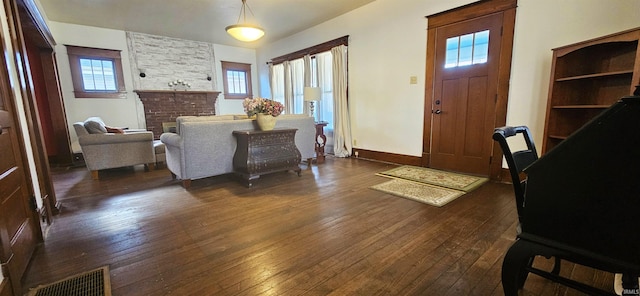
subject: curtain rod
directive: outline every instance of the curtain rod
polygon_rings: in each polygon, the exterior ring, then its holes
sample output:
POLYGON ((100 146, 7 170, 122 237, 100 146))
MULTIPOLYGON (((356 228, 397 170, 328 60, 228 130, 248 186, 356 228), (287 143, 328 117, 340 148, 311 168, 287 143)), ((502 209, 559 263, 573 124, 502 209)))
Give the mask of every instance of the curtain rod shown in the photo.
POLYGON ((297 59, 302 57, 306 55, 315 55, 319 53, 327 51, 334 47, 341 45, 348 46, 348 39, 349 35, 345 35, 345 36, 328 41, 323 43, 294 52, 271 59, 270 63, 275 64, 279 64, 285 61, 297 59))

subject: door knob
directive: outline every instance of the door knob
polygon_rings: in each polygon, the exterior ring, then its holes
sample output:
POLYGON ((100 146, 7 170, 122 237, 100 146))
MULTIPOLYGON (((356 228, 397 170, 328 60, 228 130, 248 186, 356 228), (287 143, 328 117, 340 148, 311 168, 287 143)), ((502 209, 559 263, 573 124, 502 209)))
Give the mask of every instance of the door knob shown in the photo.
POLYGON ((433 111, 433 113, 437 114, 441 114, 443 112, 439 109, 435 109, 437 110, 433 111))

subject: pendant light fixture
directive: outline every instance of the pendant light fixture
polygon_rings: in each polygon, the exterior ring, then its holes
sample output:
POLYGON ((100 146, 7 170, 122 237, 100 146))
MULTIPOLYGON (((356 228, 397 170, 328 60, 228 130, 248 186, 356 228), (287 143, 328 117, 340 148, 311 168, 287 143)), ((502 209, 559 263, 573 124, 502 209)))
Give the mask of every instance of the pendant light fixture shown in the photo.
POLYGON ((246 0, 242 0, 242 5, 238 19, 238 24, 228 26, 225 28, 226 32, 236 39, 241 41, 248 42, 254 41, 260 39, 265 33, 261 27, 254 25, 246 23, 246 9, 248 8, 252 15, 254 14, 246 3, 246 0), (243 21, 244 22, 240 23, 241 16, 243 21))

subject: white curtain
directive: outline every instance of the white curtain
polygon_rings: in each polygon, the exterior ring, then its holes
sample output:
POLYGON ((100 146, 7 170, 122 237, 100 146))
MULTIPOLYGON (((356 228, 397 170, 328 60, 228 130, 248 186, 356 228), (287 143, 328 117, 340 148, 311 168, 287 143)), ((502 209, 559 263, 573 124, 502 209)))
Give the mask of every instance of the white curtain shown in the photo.
POLYGON ((312 76, 311 57, 310 55, 306 55, 303 57, 304 69, 304 86, 308 86, 309 87, 313 86, 312 80, 312 76))
POLYGON ((320 87, 322 96, 320 100, 315 107, 316 113, 318 117, 318 121, 324 121, 329 123, 325 126, 324 131, 327 138, 325 149, 325 152, 329 154, 333 154, 334 140, 333 134, 334 128, 334 114, 333 83, 332 66, 333 60, 331 52, 327 50, 327 52, 320 53, 315 56, 317 69, 317 85, 320 87))
POLYGON ((269 69, 270 71, 270 80, 271 98, 276 101, 285 104, 285 85, 284 68, 284 64, 278 64, 276 65, 270 65, 269 69))
POLYGON ((347 47, 343 45, 331 49, 333 60, 333 85, 334 107, 334 154, 338 157, 349 157, 352 149, 352 143, 347 96, 347 47))
POLYGON ((284 104, 286 114, 303 114, 306 110, 303 97, 303 92, 305 84, 305 62, 302 58, 290 61, 286 61, 281 64, 270 66, 270 76, 272 99, 280 102, 284 104))
POLYGON ((301 58, 289 62, 290 66, 291 77, 292 103, 291 101, 292 107, 292 114, 301 114, 304 112, 303 103, 303 91, 305 84, 304 74, 305 70, 304 64, 304 60, 301 58))
POLYGON ((269 84, 270 92, 273 99, 275 93, 275 89, 276 85, 274 84, 274 80, 278 79, 275 77, 274 70, 274 65, 271 63, 269 63, 269 69, 268 67, 269 73, 269 84))
POLYGON ((284 99, 285 113, 289 114, 293 114, 293 105, 294 107, 293 100, 294 100, 293 91, 291 84, 291 69, 290 71, 291 66, 289 61, 283 62, 284 76, 284 99))

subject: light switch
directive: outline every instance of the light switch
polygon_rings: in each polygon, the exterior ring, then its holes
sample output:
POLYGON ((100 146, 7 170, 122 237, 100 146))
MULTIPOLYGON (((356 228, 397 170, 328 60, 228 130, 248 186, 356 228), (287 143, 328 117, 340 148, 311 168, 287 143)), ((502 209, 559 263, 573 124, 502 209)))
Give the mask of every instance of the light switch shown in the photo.
POLYGON ((417 84, 417 76, 410 76, 410 84, 417 84))

